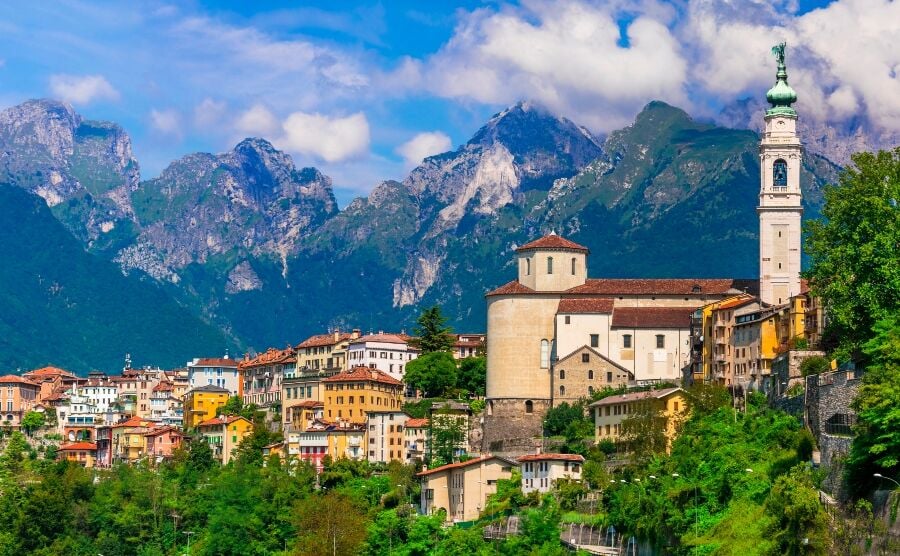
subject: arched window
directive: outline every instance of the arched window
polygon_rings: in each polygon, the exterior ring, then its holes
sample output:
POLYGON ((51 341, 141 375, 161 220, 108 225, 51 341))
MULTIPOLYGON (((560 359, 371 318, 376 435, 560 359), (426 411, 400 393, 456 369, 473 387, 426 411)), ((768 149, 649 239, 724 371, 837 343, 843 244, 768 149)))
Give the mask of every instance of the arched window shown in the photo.
POLYGON ((576 259, 574 256, 571 260, 571 273, 573 276, 576 275, 576 259))
POLYGON ((565 394, 565 386, 561 385, 560 384, 559 391, 560 396, 564 396, 565 394))
POLYGON ((588 373, 588 379, 594 379, 594 372, 593 370, 589 370, 588 373))
POLYGON ((780 188, 787 188, 787 165, 786 161, 782 159, 778 159, 773 164, 773 187, 780 188))
POLYGON ((545 339, 541 339, 541 345, 540 360, 541 368, 549 368, 550 351, 549 346, 549 341, 545 339))
POLYGON ((547 274, 553 274, 553 259, 552 257, 548 257, 547 262, 547 274))
POLYGON ((528 414, 532 414, 533 412, 533 401, 529 400, 525 402, 525 413, 528 414))
POLYGON ((562 369, 560 369, 559 374, 559 378, 561 379, 565 379, 565 371, 562 369))
POLYGON ((593 386, 589 386, 588 389, 589 396, 590 394, 591 396, 594 392, 594 390, 593 386))

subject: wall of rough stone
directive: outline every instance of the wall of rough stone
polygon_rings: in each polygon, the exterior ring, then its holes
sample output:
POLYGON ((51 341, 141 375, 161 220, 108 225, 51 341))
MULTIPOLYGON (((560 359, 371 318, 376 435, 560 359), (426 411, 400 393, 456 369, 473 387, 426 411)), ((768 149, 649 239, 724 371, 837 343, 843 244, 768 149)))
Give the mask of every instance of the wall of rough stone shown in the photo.
POLYGON ((826 433, 825 425, 829 418, 837 414, 855 415, 851 405, 858 392, 862 373, 852 369, 806 376, 806 402, 805 406, 806 424, 818 441, 822 466, 828 466, 834 457, 849 452, 851 437, 826 433))
POLYGON ((514 399, 502 398, 488 400, 484 414, 482 452, 507 457, 512 457, 532 453, 541 446, 543 419, 550 406, 550 399, 532 399, 532 414, 525 413, 525 399, 514 399))

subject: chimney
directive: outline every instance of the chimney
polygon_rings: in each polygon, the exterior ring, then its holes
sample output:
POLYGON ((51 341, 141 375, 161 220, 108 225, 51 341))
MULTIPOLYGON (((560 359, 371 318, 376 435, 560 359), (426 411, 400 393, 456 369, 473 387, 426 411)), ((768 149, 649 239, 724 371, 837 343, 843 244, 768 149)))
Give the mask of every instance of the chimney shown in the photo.
POLYGON ((339 340, 340 335, 340 331, 336 329, 333 333, 333 339, 334 343, 337 343, 339 340))
POLYGON ((360 329, 356 328, 352 330, 351 335, 351 339, 355 339, 359 337, 360 337, 360 329))

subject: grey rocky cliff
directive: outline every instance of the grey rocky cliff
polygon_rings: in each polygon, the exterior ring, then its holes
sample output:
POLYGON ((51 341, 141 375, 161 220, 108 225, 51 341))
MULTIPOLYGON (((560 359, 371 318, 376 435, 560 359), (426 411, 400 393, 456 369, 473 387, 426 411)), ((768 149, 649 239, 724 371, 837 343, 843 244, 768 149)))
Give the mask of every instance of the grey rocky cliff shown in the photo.
POLYGON ((0 112, 0 175, 2 179, 42 197, 71 232, 90 246, 121 225, 130 229, 134 218, 129 195, 137 188, 139 180, 139 165, 133 156, 130 138, 118 125, 108 122, 85 120, 68 104, 51 100, 31 100, 0 112))

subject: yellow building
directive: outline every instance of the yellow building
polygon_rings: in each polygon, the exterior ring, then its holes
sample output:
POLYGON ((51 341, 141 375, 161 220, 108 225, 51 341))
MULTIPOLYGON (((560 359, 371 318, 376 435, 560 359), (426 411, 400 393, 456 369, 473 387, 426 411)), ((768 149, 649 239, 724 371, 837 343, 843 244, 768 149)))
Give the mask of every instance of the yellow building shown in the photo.
POLYGON ((240 416, 222 416, 205 420, 197 424, 197 430, 207 441, 212 449, 214 458, 224 465, 228 463, 233 458, 235 450, 243 439, 252 432, 253 424, 245 418, 240 416))
POLYGON ((90 442, 78 442, 60 446, 58 450, 58 459, 76 463, 88 468, 94 467, 96 459, 97 444, 90 442))
POLYGON ((113 461, 132 463, 138 461, 147 454, 145 433, 149 432, 155 423, 139 417, 132 417, 124 421, 111 426, 112 455, 113 461))
POLYGON ((325 388, 324 411, 324 419, 330 422, 342 421, 359 424, 366 424, 368 411, 379 411, 400 410, 402 402, 403 383, 380 370, 366 367, 356 367, 347 371, 322 380, 325 388))
POLYGON ((702 319, 703 343, 702 366, 703 382, 720 382, 724 384, 725 376, 725 368, 728 354, 726 347, 730 338, 730 331, 727 326, 729 310, 754 301, 754 297, 748 294, 741 294, 707 304, 702 307, 702 319))
POLYGON ((334 460, 343 458, 357 460, 365 459, 365 455, 364 448, 366 440, 366 432, 365 425, 343 422, 330 424, 326 429, 327 445, 327 454, 334 460))
POLYGON ((622 422, 649 407, 658 410, 660 415, 665 418, 665 435, 669 444, 677 434, 679 425, 687 416, 688 410, 683 390, 679 388, 669 388, 665 389, 630 393, 605 398, 593 403, 589 406, 595 423, 595 441, 608 440, 617 441, 622 435, 622 422))
POLYGON ((215 385, 205 385, 190 390, 184 395, 183 412, 183 423, 185 429, 193 429, 201 422, 215 417, 217 408, 224 406, 230 396, 229 390, 215 385))

